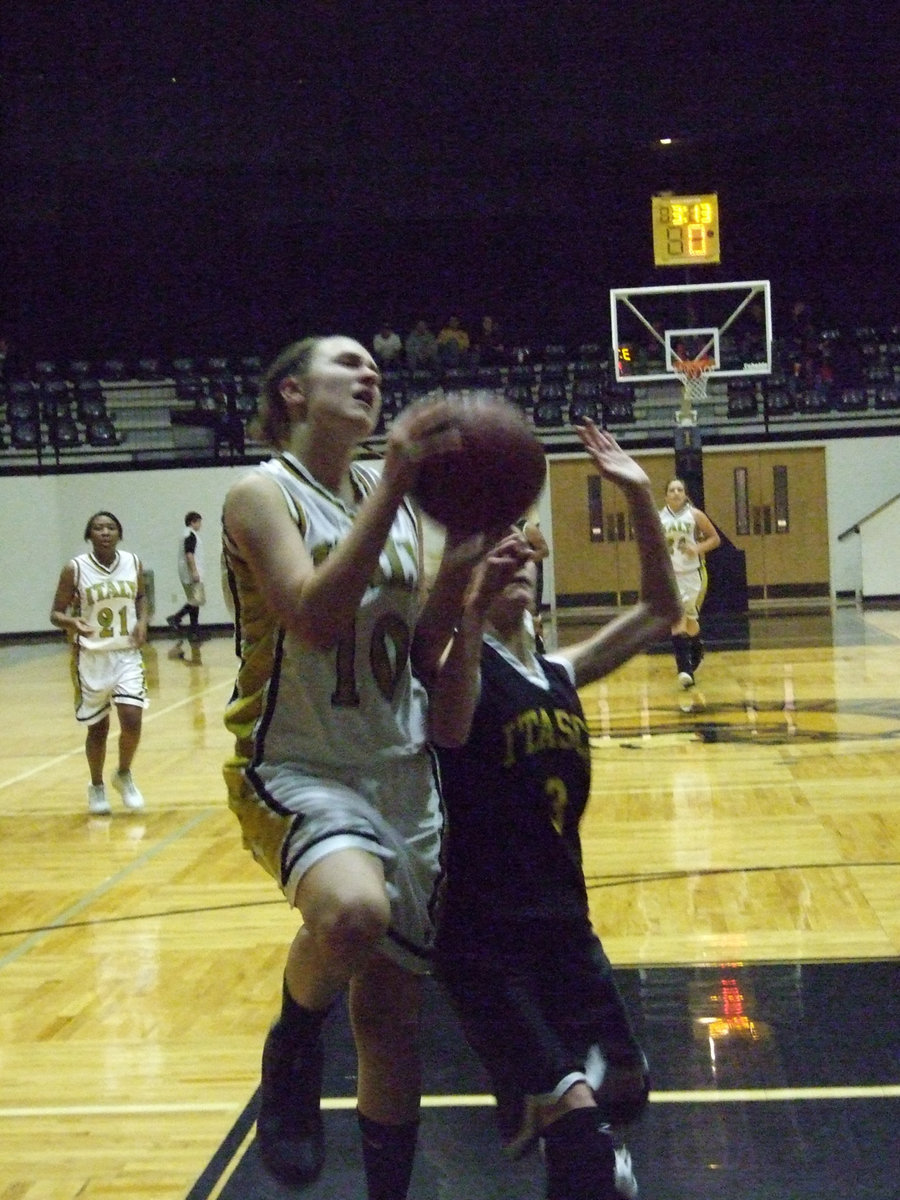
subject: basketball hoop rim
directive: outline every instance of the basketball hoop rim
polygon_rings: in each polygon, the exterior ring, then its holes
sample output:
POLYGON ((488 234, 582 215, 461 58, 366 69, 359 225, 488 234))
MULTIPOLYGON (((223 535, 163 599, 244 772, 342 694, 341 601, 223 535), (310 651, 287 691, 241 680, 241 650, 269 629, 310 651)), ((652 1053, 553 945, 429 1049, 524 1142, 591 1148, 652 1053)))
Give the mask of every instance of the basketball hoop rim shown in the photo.
POLYGON ((697 359, 679 360, 673 361, 673 368, 676 373, 691 379, 698 379, 710 373, 716 366, 715 360, 706 356, 697 359))

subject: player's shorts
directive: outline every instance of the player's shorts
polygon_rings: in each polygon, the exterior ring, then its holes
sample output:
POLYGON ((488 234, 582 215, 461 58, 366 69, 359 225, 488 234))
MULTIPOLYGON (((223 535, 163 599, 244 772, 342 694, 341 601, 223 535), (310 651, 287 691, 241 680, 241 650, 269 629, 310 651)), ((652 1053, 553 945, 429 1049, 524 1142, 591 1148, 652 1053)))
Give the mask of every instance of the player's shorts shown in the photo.
POLYGON ((676 580, 679 591, 684 615, 690 619, 699 620, 699 614, 707 589, 707 574, 705 566, 702 562, 699 567, 688 572, 676 572, 676 580))
POLYGON ((201 607, 205 605, 206 601, 206 597, 205 584, 201 581, 192 581, 186 582, 182 581, 183 590, 188 604, 194 607, 201 607))
POLYGON ((426 753, 389 762, 364 777, 331 778, 315 775, 299 764, 262 765, 245 773, 228 764, 225 769, 230 805, 241 825, 245 846, 279 883, 287 899, 294 905, 298 885, 305 872, 327 855, 350 848, 365 851, 381 859, 390 907, 390 925, 379 950, 406 970, 424 974, 430 970, 435 930, 434 916, 441 865, 440 855, 444 815, 432 757, 426 753))
POLYGON ((81 723, 89 726, 97 723, 109 713, 112 703, 130 705, 146 708, 148 703, 142 652, 136 648, 114 650, 90 651, 76 647, 73 656, 73 675, 76 719, 81 723))
POLYGON ((497 1116, 508 1147, 520 1132, 516 1127, 526 1098, 538 1104, 552 1104, 575 1082, 586 1080, 598 1094, 605 1069, 623 1070, 629 1083, 614 1102, 621 1106, 613 1119, 633 1119, 646 1103, 648 1085, 645 1058, 632 1029, 625 1004, 613 978, 611 964, 587 920, 578 923, 553 921, 509 922, 495 929, 491 937, 466 946, 462 932, 438 940, 435 969, 450 997, 468 1041, 490 1075, 498 1101, 497 1116))

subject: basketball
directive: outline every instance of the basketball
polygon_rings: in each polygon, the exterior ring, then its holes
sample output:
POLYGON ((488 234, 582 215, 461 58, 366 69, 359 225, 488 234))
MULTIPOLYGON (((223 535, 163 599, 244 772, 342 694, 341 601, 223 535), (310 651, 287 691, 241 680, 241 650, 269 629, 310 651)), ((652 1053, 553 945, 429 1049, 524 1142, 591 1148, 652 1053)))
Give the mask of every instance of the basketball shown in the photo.
POLYGON ((462 444, 459 449, 429 458, 423 462, 412 494, 427 515, 454 533, 465 535, 502 528, 522 517, 540 494, 546 474, 546 463, 543 448, 519 410, 504 400, 483 396, 454 402, 450 421, 459 429, 462 444))

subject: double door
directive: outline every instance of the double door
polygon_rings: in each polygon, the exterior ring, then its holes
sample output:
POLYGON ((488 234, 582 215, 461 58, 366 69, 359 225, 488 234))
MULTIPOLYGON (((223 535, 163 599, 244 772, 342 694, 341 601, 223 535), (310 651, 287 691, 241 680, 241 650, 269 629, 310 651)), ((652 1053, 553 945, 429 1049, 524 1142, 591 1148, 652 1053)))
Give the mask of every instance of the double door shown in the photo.
MULTIPOLYGON (((551 497, 555 592, 560 608, 574 607, 616 606, 635 603, 639 587, 639 561, 627 503, 620 489, 600 477, 592 463, 585 458, 549 460, 549 476, 551 497)), ((640 456, 640 463, 650 476, 654 494, 662 505, 665 485, 673 470, 673 454, 640 456)))
MULTIPOLYGON (((748 592, 751 600, 829 595, 829 562, 824 448, 786 448, 733 451, 706 450, 703 455, 704 511, 734 545, 745 553, 748 592)), ((637 598, 639 584, 639 563, 627 505, 620 490, 600 477, 591 463, 583 458, 549 460, 549 475, 551 495, 555 590, 559 607, 630 604, 637 598)), ((649 476, 658 508, 664 504, 665 486, 675 472, 673 451, 637 456, 649 476)))
POLYGON ((825 450, 819 447, 793 449, 788 447, 745 451, 707 451, 704 455, 705 512, 745 555, 749 599, 776 599, 796 597, 829 596, 830 587, 825 450))

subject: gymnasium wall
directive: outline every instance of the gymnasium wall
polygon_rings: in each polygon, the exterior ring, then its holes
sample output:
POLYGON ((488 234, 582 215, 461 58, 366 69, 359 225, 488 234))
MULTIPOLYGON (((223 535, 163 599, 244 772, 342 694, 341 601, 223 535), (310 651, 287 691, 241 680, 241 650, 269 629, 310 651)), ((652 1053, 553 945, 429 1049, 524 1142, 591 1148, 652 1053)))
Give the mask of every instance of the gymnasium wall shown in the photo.
MULTIPOLYGON (((114 511, 125 528, 124 546, 137 552, 153 575, 155 596, 154 625, 163 625, 166 615, 182 604, 182 592, 176 573, 176 551, 185 512, 193 509, 203 513, 208 602, 202 617, 209 624, 227 624, 230 619, 218 584, 219 522, 223 498, 229 486, 247 468, 221 467, 88 474, 0 477, 0 501, 4 535, 0 544, 0 635, 51 632, 48 617, 59 571, 68 559, 85 548, 83 533, 88 517, 99 508, 114 511)), ((832 592, 858 591, 861 587, 860 551, 854 536, 838 543, 837 536, 900 492, 900 449, 897 438, 872 437, 826 441, 828 525, 832 592)), ((899 560, 884 570, 894 581, 900 581, 899 560)), ((550 534, 549 510, 541 516, 545 534, 550 534)), ((885 553, 897 556, 897 546, 887 546, 885 553)), ((891 591, 900 592, 900 582, 891 591)))

